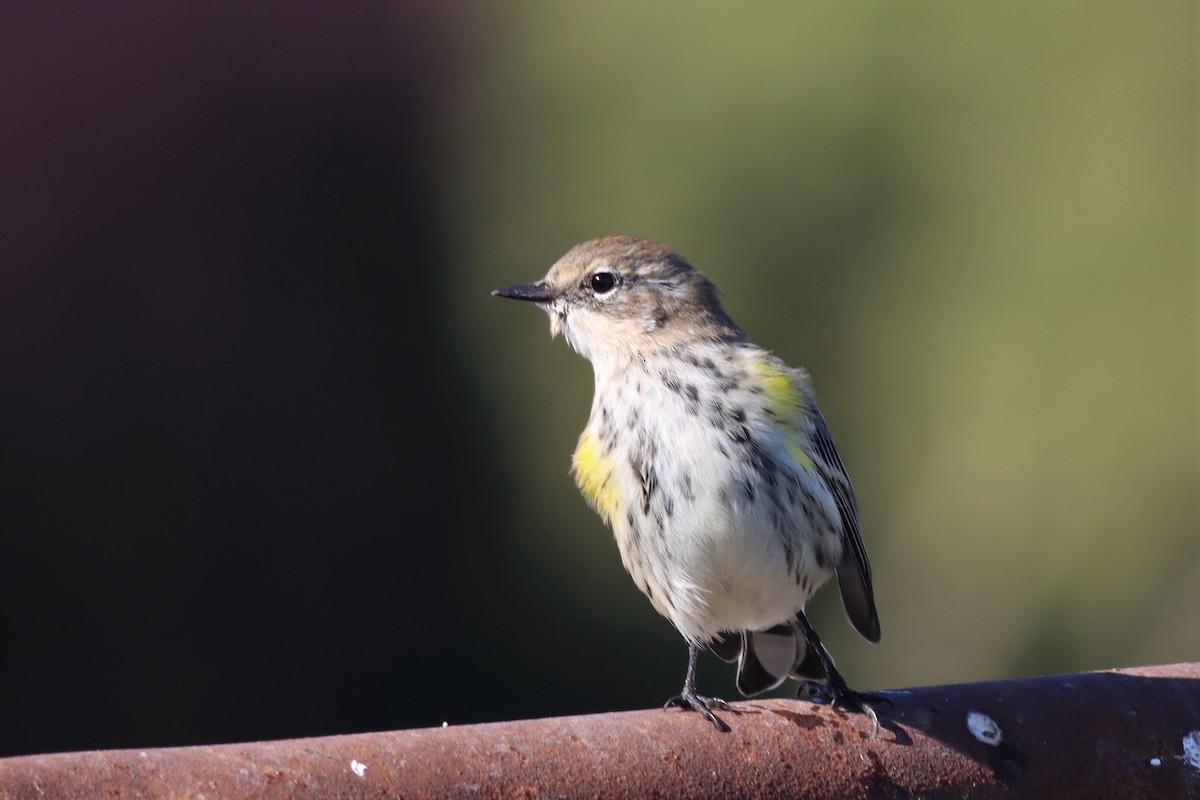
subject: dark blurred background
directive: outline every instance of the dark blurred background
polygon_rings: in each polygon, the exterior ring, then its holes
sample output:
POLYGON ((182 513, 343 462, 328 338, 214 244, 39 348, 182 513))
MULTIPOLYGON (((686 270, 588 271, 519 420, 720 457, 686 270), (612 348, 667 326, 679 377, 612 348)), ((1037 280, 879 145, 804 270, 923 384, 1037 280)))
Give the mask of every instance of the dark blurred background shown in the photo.
MULTIPOLYGON (((566 469, 592 393, 589 365, 547 336, 545 315, 488 298, 491 287, 538 277, 569 245, 623 231, 671 241, 723 288, 728 309, 758 342, 811 371, 859 494, 883 623, 884 643, 868 647, 842 621, 834 590, 814 601, 814 616, 852 684, 889 687, 1200 658, 1200 541, 1197 537, 1196 41, 1193 3, 656 5, 649 3, 179 3, 34 4, 0 11, 0 595, 0 753, 249 740, 653 706, 679 689, 686 648, 624 576, 610 536, 577 496, 566 469)), ((709 658, 700 665, 704 689, 733 696, 731 670, 709 658)))

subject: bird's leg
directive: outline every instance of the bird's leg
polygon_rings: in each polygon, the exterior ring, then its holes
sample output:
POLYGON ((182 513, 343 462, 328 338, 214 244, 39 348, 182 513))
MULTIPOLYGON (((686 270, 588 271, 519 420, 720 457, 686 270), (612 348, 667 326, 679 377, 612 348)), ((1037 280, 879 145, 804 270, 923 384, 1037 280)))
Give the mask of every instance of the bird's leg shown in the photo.
POLYGON ((826 682, 806 681, 802 682, 798 695, 803 696, 821 698, 834 707, 840 706, 849 710, 866 714, 878 728, 878 716, 868 703, 892 702, 880 694, 856 691, 849 688, 845 680, 838 670, 815 630, 808 621, 803 611, 799 611, 797 618, 804 632, 807 645, 816 653, 827 676, 826 682))
POLYGON ((695 710, 716 727, 721 732, 730 732, 728 725, 715 715, 711 709, 715 707, 723 710, 729 710, 729 704, 719 698, 701 696, 695 692, 695 670, 698 652, 698 645, 689 642, 689 655, 688 666, 684 684, 681 694, 671 698, 665 703, 664 708, 676 706, 686 710, 695 710))

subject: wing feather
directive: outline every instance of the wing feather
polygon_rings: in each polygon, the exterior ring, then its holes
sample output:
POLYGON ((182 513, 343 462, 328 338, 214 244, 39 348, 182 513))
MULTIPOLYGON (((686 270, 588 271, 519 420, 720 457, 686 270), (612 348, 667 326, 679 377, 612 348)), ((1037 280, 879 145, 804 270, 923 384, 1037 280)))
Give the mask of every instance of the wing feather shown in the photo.
POLYGON ((852 485, 822 414, 814 403, 809 411, 813 427, 811 433, 811 444, 819 459, 818 470, 834 497, 842 519, 843 555, 836 569, 840 592, 847 619, 869 641, 878 642, 881 635, 880 625, 874 599, 871 568, 860 531, 856 500, 852 485))

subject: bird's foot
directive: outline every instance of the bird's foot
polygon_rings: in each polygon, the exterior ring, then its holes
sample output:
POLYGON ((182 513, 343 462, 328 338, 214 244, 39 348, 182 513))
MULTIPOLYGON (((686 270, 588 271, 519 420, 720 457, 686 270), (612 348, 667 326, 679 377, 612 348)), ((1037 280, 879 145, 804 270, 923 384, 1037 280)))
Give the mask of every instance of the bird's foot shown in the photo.
POLYGON ((730 732, 729 726, 712 712, 714 708, 726 711, 732 710, 728 703, 720 698, 703 696, 686 689, 682 694, 670 698, 665 704, 663 708, 678 707, 685 710, 693 710, 699 713, 721 732, 730 732))
POLYGON ((879 723, 878 716, 871 704, 886 703, 892 706, 892 701, 882 694, 870 692, 860 692, 849 688, 843 680, 827 682, 803 681, 799 687, 798 697, 807 698, 834 708, 842 708, 848 711, 865 714, 878 729, 879 723))

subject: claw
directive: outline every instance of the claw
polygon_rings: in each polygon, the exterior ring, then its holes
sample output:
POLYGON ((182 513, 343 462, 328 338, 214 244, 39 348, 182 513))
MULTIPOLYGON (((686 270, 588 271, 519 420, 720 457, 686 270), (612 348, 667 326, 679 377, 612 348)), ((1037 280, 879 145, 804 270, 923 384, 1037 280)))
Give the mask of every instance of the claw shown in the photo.
POLYGON ((877 713, 870 703, 885 703, 893 705, 890 699, 880 694, 869 692, 861 692, 851 689, 842 682, 840 687, 814 681, 804 681, 800 687, 798 697, 808 698, 816 702, 828 705, 832 708, 841 708, 851 712, 864 714, 871 720, 875 730, 879 729, 879 721, 877 713))
POLYGON ((716 727, 720 732, 731 732, 729 726, 712 712, 712 708, 717 708, 721 710, 730 710, 729 704, 720 698, 702 696, 692 692, 686 692, 671 698, 665 703, 664 708, 678 707, 684 710, 692 710, 697 712, 716 727))
POLYGON ((846 686, 837 687, 821 682, 808 680, 801 682, 797 697, 812 699, 816 702, 858 713, 870 714, 870 703, 886 703, 893 706, 892 700, 881 694, 870 692, 861 692, 851 689, 846 686))

